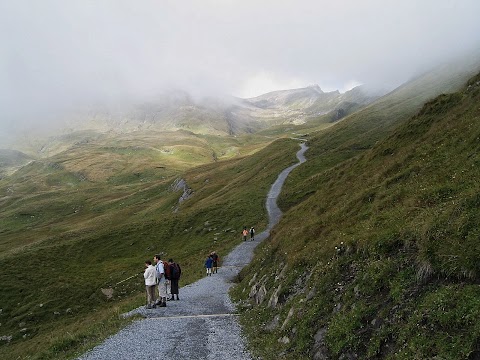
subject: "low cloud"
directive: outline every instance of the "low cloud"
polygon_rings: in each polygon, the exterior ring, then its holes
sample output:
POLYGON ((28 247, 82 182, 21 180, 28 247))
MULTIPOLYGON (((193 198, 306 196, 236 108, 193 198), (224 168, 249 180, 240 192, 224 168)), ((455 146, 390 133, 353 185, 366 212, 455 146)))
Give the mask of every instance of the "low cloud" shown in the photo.
POLYGON ((448 0, 396 1, 365 0, 317 1, 309 0, 263 1, 205 0, 165 1, 143 0, 137 2, 118 0, 88 1, 34 0, 0 1, 0 125, 4 139, 8 131, 38 125, 42 127, 73 110, 99 103, 116 104, 149 100, 172 88, 187 90, 195 96, 225 94, 247 97, 273 90, 277 87, 298 87, 316 83, 326 90, 346 90, 353 85, 362 83, 384 87, 396 86, 423 70, 480 47, 480 2, 473 0, 452 1, 448 0))

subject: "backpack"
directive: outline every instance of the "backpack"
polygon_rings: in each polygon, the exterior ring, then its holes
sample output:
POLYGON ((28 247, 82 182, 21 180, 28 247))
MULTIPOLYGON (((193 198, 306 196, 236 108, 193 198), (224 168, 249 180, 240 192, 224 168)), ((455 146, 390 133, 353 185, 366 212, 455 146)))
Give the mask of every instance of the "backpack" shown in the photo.
POLYGON ((164 274, 165 278, 169 280, 170 278, 171 280, 171 274, 170 267, 168 263, 169 262, 163 261, 162 261, 164 268, 164 274))
POLYGON ((171 274, 171 279, 179 279, 180 277, 181 271, 180 266, 176 263, 172 263, 171 268, 170 266, 171 274))

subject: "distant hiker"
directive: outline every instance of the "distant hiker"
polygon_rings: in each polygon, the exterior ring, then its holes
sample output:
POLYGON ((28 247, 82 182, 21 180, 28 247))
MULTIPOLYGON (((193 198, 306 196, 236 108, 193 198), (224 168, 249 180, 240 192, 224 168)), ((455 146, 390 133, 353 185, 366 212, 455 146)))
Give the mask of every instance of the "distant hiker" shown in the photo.
POLYGON ((175 294, 177 298, 178 301, 179 299, 179 281, 181 274, 181 267, 171 259, 168 260, 170 271, 171 295, 171 300, 175 300, 175 294))
POLYGON ((166 307, 167 287, 165 275, 164 265, 160 255, 155 255, 154 260, 156 264, 155 268, 157 277, 158 291, 159 296, 156 302, 156 304, 160 307, 166 307))
POLYGON ((152 266, 152 262, 148 259, 145 263, 145 268, 144 275, 146 290, 147 300, 146 309, 150 309, 155 307, 155 289, 157 281, 156 271, 154 266, 152 266))
POLYGON ((253 241, 254 241, 255 230, 254 227, 251 227, 250 230, 250 240, 253 241))
POLYGON ((207 276, 211 276, 212 274, 213 259, 211 255, 210 255, 206 258, 205 262, 206 274, 207 276))
POLYGON ((246 241, 248 233, 248 231, 246 227, 245 226, 242 232, 243 237, 243 241, 246 241))
POLYGON ((211 254, 212 260, 213 260, 212 267, 212 273, 217 273, 218 271, 218 266, 219 258, 218 253, 217 255, 215 251, 214 250, 211 254))

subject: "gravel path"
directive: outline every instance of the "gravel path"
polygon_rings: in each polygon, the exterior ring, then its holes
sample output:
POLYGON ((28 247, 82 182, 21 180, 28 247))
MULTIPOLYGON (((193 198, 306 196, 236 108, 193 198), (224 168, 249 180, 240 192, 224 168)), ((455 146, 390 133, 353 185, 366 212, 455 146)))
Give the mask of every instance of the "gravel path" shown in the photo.
POLYGON ((207 359, 211 360, 226 359, 253 359, 247 350, 235 312, 235 308, 228 295, 234 277, 253 257, 253 250, 260 242, 269 236, 270 231, 280 220, 281 212, 276 203, 276 199, 287 176, 294 168, 305 161, 304 153, 308 147, 301 142, 301 148, 296 155, 300 162, 282 171, 272 186, 267 198, 266 205, 269 216, 269 228, 255 236, 255 241, 242 242, 225 257, 218 273, 201 279, 180 289, 180 301, 169 301, 166 308, 148 309, 141 307, 133 310, 125 315, 141 314, 145 319, 135 321, 115 335, 82 356, 78 360, 110 359, 114 360, 153 359, 207 359))

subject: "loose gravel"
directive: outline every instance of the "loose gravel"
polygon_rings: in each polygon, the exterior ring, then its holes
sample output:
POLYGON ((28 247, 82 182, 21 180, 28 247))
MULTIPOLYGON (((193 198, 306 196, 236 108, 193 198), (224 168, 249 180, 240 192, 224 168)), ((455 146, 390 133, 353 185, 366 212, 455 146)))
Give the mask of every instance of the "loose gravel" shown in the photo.
POLYGON ((233 280, 240 270, 252 260, 254 248, 263 240, 269 236, 270 231, 280 220, 281 212, 276 203, 277 197, 286 178, 293 169, 305 161, 304 153, 307 148, 303 142, 297 156, 300 162, 282 171, 272 186, 267 198, 266 204, 269 216, 268 229, 255 236, 255 241, 243 241, 225 257, 217 273, 203 278, 192 284, 182 287, 179 292, 180 300, 167 302, 167 307, 153 309, 137 308, 123 315, 127 317, 136 314, 142 315, 145 319, 135 321, 115 335, 77 359, 79 360, 107 360, 162 359, 167 358, 172 360, 183 359, 217 359, 248 360, 253 358, 247 349, 235 311, 235 307, 228 296, 228 292, 233 283, 233 280))

